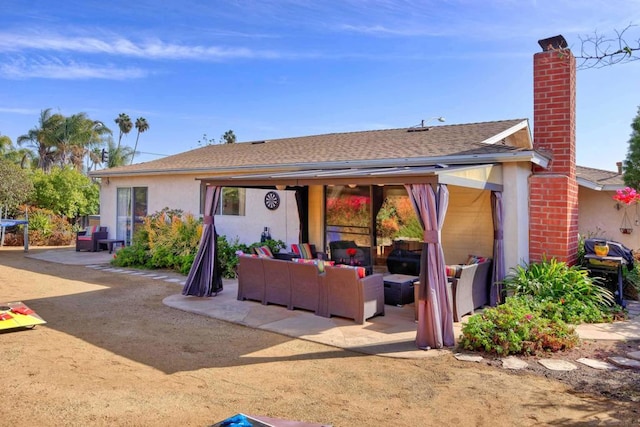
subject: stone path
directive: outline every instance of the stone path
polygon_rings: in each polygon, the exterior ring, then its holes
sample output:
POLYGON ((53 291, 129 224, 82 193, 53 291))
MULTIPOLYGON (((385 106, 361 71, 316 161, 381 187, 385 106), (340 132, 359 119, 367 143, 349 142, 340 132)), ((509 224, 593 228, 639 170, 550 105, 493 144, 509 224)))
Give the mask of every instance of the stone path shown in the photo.
MULTIPOLYGON (((602 360, 586 358, 578 358, 575 362, 597 370, 615 370, 623 368, 632 369, 640 371, 640 344, 638 350, 629 352, 624 355, 619 355, 608 357, 607 360, 602 360)), ((541 359, 536 362, 552 371, 571 371, 579 368, 577 365, 571 361, 560 359, 541 359)), ((503 368, 517 370, 529 368, 529 364, 525 361, 512 356, 501 359, 503 368)), ((637 318, 640 314, 640 302, 636 301, 627 301, 627 310, 629 314, 629 318, 637 318)), ((459 353, 454 355, 458 360, 476 362, 481 362, 483 358, 474 354, 467 354, 459 353)))

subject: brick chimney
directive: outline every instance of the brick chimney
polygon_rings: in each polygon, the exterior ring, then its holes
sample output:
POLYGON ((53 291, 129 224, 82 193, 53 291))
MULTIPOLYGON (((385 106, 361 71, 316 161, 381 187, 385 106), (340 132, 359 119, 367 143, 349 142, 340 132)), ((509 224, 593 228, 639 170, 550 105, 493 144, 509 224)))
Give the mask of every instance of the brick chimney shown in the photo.
POLYGON ((545 258, 552 258, 572 264, 577 261, 578 238, 578 187, 576 179, 576 144, 575 140, 576 114, 576 61, 562 35, 538 41, 544 52, 534 54, 534 124, 533 139, 534 149, 550 153, 552 158, 547 169, 535 166, 529 181, 530 195, 530 217, 529 250, 530 262, 537 262, 545 258))

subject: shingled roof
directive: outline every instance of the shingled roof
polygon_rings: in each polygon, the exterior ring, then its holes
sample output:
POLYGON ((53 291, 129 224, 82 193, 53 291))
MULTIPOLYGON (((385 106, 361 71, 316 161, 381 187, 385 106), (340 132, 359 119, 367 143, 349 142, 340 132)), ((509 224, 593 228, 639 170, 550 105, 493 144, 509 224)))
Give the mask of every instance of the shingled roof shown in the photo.
POLYGON ((211 145, 148 162, 91 172, 91 176, 118 176, 175 173, 205 173, 209 171, 262 169, 279 167, 316 168, 324 164, 335 163, 397 161, 446 159, 448 164, 463 164, 484 156, 490 157, 513 156, 519 154, 532 153, 529 131, 526 118, 491 122, 439 126, 351 132, 216 145, 211 145))
POLYGON ((617 172, 598 169, 580 166, 576 166, 576 173, 579 184, 583 186, 598 190, 606 190, 611 191, 625 187, 623 176, 621 173, 617 172))

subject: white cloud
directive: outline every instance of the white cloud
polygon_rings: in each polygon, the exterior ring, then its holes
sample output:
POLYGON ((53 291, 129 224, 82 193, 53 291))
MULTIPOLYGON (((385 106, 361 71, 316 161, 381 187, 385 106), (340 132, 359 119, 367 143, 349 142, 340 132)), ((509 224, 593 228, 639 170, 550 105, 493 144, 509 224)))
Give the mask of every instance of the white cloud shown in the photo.
POLYGON ((67 36, 55 34, 29 33, 20 34, 14 33, 0 32, 0 52, 19 52, 32 51, 65 52, 91 54, 104 54, 118 56, 152 59, 185 59, 210 60, 236 58, 276 58, 280 56, 277 52, 266 50, 261 51, 240 47, 229 47, 198 45, 187 45, 167 43, 157 39, 151 39, 141 42, 136 42, 121 36, 107 36, 103 38, 79 36, 67 36))
POLYGON ((51 59, 39 58, 30 60, 20 59, 0 64, 0 76, 9 79, 43 78, 69 80, 86 79, 97 79, 120 80, 147 77, 148 72, 139 68, 132 67, 122 68, 110 65, 98 65, 100 66, 79 63, 72 61, 65 62, 58 59, 51 59))

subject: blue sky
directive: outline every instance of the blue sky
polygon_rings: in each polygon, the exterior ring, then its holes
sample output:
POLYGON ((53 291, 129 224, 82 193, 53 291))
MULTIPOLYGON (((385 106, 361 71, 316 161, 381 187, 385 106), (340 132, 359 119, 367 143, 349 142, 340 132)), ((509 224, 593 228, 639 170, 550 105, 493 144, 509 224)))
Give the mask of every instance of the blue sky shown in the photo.
MULTIPOLYGON (((442 1, 358 0, 328 1, 295 0, 285 1, 179 1, 1 0, 0 5, 0 133, 14 140, 36 125, 41 110, 47 108, 66 115, 83 112, 111 127, 117 137, 115 118, 122 112, 147 119, 151 129, 140 137, 138 150, 145 153, 172 154, 196 148, 204 133, 217 141, 226 130, 234 130, 239 142, 335 132, 408 127, 441 115, 450 124, 522 118, 532 119, 532 55, 540 50, 536 40, 559 34, 564 35, 575 54, 580 52, 582 38, 598 33, 610 36, 632 23, 640 25, 640 0, 573 1, 457 0, 442 1)), ((612 170, 626 154, 632 123, 640 105, 640 61, 626 64, 578 71, 577 118, 578 164, 612 170)), ((628 30, 632 40, 640 39, 640 26, 628 30)), ((136 138, 133 131, 122 141, 133 147, 136 138)), ((148 161, 159 157, 143 153, 135 161, 148 161)))

